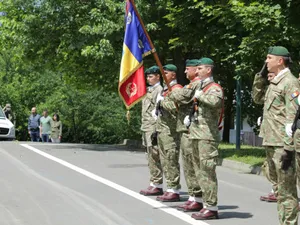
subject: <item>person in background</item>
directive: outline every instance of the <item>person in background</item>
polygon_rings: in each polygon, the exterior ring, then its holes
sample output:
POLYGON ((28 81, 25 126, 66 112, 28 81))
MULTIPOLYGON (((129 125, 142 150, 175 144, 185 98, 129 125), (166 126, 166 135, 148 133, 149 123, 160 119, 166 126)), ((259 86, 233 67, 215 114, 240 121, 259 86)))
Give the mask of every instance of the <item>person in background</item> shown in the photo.
POLYGON ((31 141, 34 142, 39 142, 39 138, 40 130, 39 132, 40 122, 40 116, 41 115, 37 114, 37 110, 36 107, 33 107, 31 110, 31 114, 28 119, 28 132, 31 138, 31 141))
POLYGON ((3 110, 7 119, 9 119, 14 125, 16 124, 15 117, 15 116, 11 109, 11 104, 7 103, 5 107, 4 106, 3 110))
POLYGON ((42 140, 42 142, 50 142, 50 140, 49 136, 51 132, 51 118, 48 114, 48 111, 46 109, 43 111, 43 115, 40 119, 40 136, 42 140))
POLYGON ((61 142, 62 134, 62 124, 59 118, 59 115, 55 113, 53 116, 52 120, 51 121, 51 141, 54 143, 59 143, 61 142))

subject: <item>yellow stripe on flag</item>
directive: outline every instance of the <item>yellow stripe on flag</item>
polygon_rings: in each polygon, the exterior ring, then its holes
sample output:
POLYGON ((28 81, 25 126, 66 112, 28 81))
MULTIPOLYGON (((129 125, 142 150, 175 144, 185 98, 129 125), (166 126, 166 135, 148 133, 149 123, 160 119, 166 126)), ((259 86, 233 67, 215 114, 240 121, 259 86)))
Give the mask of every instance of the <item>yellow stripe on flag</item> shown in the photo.
POLYGON ((129 48, 124 44, 123 47, 123 54, 121 63, 120 74, 120 78, 119 80, 122 84, 122 81, 133 73, 140 65, 140 64, 131 52, 129 48))

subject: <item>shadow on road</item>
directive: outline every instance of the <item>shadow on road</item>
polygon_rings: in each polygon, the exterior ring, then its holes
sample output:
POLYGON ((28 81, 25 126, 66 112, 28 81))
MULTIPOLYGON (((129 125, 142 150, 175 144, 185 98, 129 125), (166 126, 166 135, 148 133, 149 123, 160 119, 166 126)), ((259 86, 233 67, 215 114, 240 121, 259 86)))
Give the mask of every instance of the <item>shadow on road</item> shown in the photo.
POLYGON ((148 167, 148 165, 146 164, 111 164, 107 167, 110 168, 135 168, 148 167))
POLYGON ((219 218, 221 219, 225 219, 236 218, 245 219, 253 217, 253 214, 246 212, 222 212, 224 213, 219 213, 219 218))
POLYGON ((219 205, 218 208, 220 210, 235 209, 240 208, 238 206, 230 205, 219 205))

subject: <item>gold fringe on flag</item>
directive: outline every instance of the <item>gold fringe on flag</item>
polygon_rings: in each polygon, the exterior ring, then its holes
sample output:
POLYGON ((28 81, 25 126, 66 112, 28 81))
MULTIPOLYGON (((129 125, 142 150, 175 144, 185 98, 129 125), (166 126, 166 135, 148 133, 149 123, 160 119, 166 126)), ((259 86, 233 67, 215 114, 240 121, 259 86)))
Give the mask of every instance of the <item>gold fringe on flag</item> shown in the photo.
POLYGON ((129 125, 130 121, 130 112, 131 111, 127 110, 126 117, 129 125))

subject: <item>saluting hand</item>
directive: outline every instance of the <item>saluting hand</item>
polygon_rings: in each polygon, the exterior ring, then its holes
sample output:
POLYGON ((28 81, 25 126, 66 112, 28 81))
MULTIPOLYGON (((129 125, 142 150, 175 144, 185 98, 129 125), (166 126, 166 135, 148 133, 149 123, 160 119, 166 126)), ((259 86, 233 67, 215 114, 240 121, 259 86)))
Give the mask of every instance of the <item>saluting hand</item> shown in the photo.
POLYGON ((266 61, 262 68, 260 72, 259 73, 262 77, 267 78, 268 72, 267 65, 266 61))

